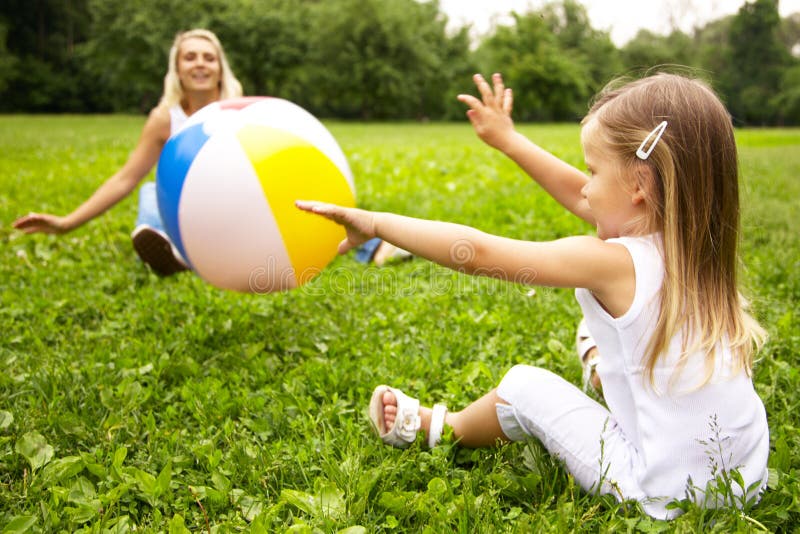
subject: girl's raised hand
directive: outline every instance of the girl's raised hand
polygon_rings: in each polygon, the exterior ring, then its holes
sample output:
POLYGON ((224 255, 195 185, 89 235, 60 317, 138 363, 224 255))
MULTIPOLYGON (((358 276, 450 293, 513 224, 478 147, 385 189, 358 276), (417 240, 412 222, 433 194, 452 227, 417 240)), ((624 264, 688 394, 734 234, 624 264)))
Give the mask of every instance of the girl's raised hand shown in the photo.
POLYGON ((354 208, 347 208, 336 205, 314 201, 296 200, 295 205, 301 210, 317 214, 345 227, 347 236, 339 245, 338 252, 342 254, 362 244, 375 236, 374 218, 372 212, 354 208))
POLYGON ((513 94, 511 89, 504 86, 502 77, 498 72, 492 75, 493 88, 480 74, 474 74, 473 79, 482 99, 466 94, 457 95, 457 99, 470 107, 466 114, 480 139, 495 148, 502 150, 514 132, 514 128, 511 113, 513 106, 513 94))

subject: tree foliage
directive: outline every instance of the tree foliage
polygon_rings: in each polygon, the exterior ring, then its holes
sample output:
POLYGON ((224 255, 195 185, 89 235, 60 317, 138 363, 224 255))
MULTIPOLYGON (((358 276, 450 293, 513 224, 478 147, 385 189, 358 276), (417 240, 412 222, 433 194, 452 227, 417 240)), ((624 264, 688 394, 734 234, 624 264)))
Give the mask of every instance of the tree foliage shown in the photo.
POLYGON ((433 113, 441 116, 441 101, 430 96, 441 94, 447 87, 450 68, 442 51, 448 51, 444 17, 439 14, 437 3, 419 3, 413 0, 396 0, 387 3, 382 0, 341 0, 337 2, 321 2, 312 10, 311 19, 316 30, 309 38, 308 62, 316 67, 307 72, 309 85, 321 88, 310 103, 312 108, 323 114, 334 114, 350 118, 424 117, 433 113))
POLYGON ((583 115, 587 109, 587 102, 594 93, 622 69, 619 53, 606 32, 592 28, 585 8, 573 0, 546 5, 540 12, 514 13, 514 25, 499 27, 495 33, 486 39, 477 52, 482 70, 489 72, 503 71, 509 84, 514 87, 519 119, 528 120, 572 120, 583 115))
POLYGON ((258 95, 278 95, 291 100, 300 100, 304 94, 303 79, 309 51, 309 40, 311 31, 309 2, 298 0, 230 0, 218 14, 211 27, 217 33, 224 45, 230 61, 247 94, 258 95))
POLYGON ((622 51, 623 62, 631 68, 644 69, 660 65, 690 65, 695 61, 694 43, 691 37, 679 31, 674 31, 667 36, 658 35, 648 30, 640 30, 634 38, 626 44, 622 51))
POLYGON ((729 33, 728 65, 735 65, 736 69, 726 69, 720 76, 722 90, 729 95, 729 106, 735 118, 745 123, 769 124, 781 119, 782 114, 775 104, 775 98, 779 95, 785 71, 791 64, 791 56, 781 40, 780 29, 781 21, 778 11, 778 0, 756 0, 751 3, 745 3, 732 21, 729 33))
POLYGON ((556 0, 525 12, 513 13, 512 24, 499 26, 478 42, 471 41, 468 28, 451 28, 434 0, 197 0, 189 9, 179 0, 6 0, 0 4, 0 111, 66 112, 129 111, 145 112, 156 104, 161 93, 167 53, 176 32, 194 27, 207 27, 218 34, 247 93, 278 96, 292 100, 321 116, 357 119, 447 119, 463 116, 463 108, 453 96, 471 90, 470 73, 502 71, 516 95, 515 117, 520 120, 573 120, 586 112, 588 99, 613 77, 675 64, 692 66, 704 74, 721 93, 738 121, 748 124, 799 124, 800 116, 797 78, 800 49, 800 13, 780 20, 776 0, 754 0, 745 4, 736 15, 713 21, 689 34, 676 30, 665 36, 643 30, 621 49, 613 45, 608 33, 592 27, 585 9, 578 0, 556 0))
POLYGON ((82 106, 84 96, 80 65, 75 54, 76 47, 88 37, 87 19, 85 2, 70 0, 65 1, 43 0, 33 3, 23 0, 5 0, 0 6, 0 83, 2 107, 12 109, 68 111, 82 106))

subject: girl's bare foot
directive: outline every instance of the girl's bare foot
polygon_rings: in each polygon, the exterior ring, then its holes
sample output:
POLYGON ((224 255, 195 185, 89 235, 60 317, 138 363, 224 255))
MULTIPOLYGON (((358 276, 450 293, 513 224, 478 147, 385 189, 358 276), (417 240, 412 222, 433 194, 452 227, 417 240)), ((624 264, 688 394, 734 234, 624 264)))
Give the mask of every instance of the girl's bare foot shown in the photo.
POLYGON ((596 368, 600 360, 600 355, 597 347, 586 325, 585 320, 581 320, 578 326, 576 338, 576 344, 577 352, 583 368, 583 387, 586 392, 590 386, 598 395, 602 396, 602 385, 600 377, 597 373, 596 368))
POLYGON ((401 249, 386 241, 382 241, 375 252, 372 259, 376 266, 380 267, 391 260, 400 260, 410 258, 411 254, 405 250, 401 249))

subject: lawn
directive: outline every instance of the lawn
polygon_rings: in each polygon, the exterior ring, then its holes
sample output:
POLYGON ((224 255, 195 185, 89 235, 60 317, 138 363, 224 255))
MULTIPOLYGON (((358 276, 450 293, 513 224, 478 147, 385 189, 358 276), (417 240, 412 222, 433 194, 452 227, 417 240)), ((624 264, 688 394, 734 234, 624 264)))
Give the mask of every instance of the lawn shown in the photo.
MULTIPOLYGON (((755 368, 755 385, 767 408, 771 430, 770 486, 761 503, 744 511, 707 511, 685 504, 686 513, 671 523, 652 521, 633 506, 582 492, 560 464, 534 442, 476 451, 445 445, 429 451, 419 441, 406 452, 384 446, 371 432, 366 409, 373 386, 389 382, 428 403, 442 401, 456 409, 492 388, 513 363, 542 365, 579 384, 581 371, 572 348, 579 310, 571 291, 526 287, 456 274, 419 259, 380 269, 357 263, 351 255, 339 257, 313 283, 292 292, 249 296, 218 290, 188 272, 165 280, 152 275, 136 258, 129 239, 137 204, 132 196, 104 216, 66 236, 25 236, 10 229, 13 219, 30 211, 69 212, 123 163, 137 140, 143 117, 4 116, 0 118, 0 528, 5 532, 236 532, 599 532, 796 531, 800 516, 800 234, 797 225, 800 190, 800 130, 747 130, 738 132, 743 175, 742 279, 754 311, 772 335, 755 368)), ((467 124, 329 124, 355 171, 360 206, 469 224, 494 233, 537 241, 593 231, 563 210, 508 161, 479 142, 467 124)), ((519 129, 572 164, 582 165, 577 125, 527 125, 519 129)))

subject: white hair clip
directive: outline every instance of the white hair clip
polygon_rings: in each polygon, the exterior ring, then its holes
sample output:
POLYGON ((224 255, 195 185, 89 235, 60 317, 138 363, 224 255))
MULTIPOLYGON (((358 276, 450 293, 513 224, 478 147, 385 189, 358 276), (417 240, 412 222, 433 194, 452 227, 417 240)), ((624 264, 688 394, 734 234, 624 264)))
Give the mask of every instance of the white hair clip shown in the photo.
POLYGON ((662 136, 667 126, 667 121, 663 121, 655 127, 647 136, 636 151, 636 156, 643 160, 647 160, 662 136), (652 142, 649 147, 645 150, 645 146, 647 145, 651 138, 653 138, 652 142))

